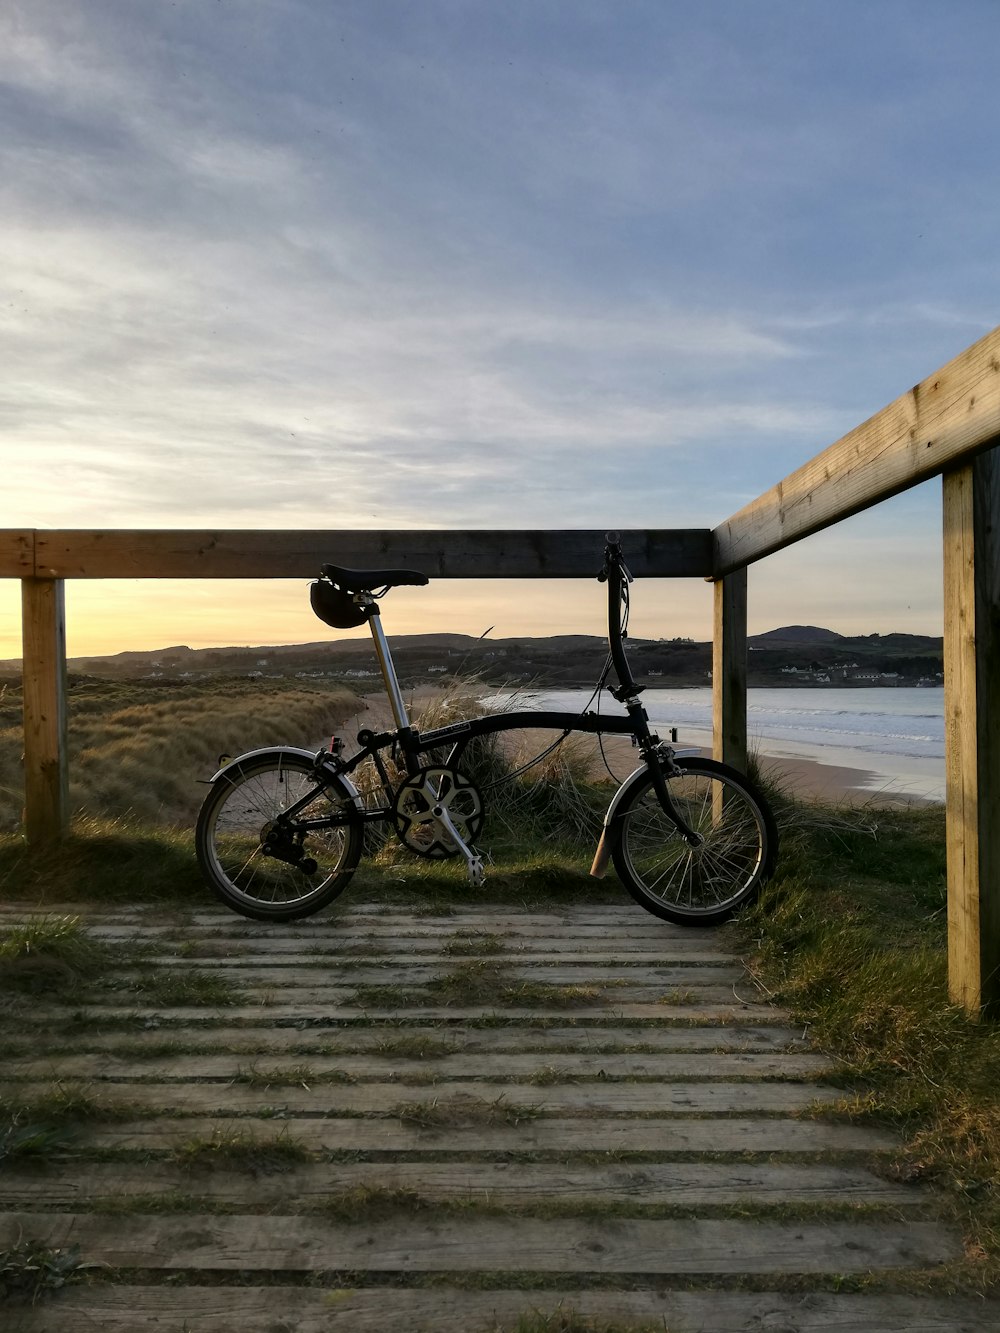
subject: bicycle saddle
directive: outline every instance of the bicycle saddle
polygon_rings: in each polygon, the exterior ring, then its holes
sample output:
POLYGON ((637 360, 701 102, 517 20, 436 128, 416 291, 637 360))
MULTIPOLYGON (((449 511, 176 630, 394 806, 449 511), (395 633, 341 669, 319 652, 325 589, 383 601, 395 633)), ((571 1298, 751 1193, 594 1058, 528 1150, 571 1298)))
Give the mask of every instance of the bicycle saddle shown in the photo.
POLYGON ((428 576, 418 571, 395 569, 356 570, 331 564, 323 564, 321 574, 346 592, 371 592, 379 588, 389 588, 397 586, 425 586, 429 581, 428 576))

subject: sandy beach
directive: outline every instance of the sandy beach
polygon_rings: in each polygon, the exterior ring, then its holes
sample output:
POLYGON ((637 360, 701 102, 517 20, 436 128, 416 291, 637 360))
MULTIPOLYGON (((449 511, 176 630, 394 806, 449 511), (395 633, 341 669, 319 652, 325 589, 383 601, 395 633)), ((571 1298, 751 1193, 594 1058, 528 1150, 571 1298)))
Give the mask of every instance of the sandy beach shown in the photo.
MULTIPOLYGON (((788 754, 768 754, 763 749, 758 757, 765 772, 791 797, 837 805, 865 805, 891 807, 933 804, 925 795, 898 789, 870 770, 826 763, 788 754)), ((576 762, 586 763, 595 779, 609 778, 608 766, 619 780, 638 767, 638 756, 628 737, 612 736, 603 737, 603 756, 599 737, 577 734, 564 743, 576 762)), ((433 716, 450 699, 448 689, 431 686, 419 686, 404 692, 405 703, 414 720, 428 713, 424 726, 439 725, 443 720, 433 716)), ((342 726, 343 735, 352 738, 360 727, 392 727, 392 716, 383 694, 365 696, 365 709, 342 726)), ((517 755, 522 761, 545 748, 558 734, 540 729, 510 734, 517 755)), ((711 749, 707 737, 692 736, 690 741, 681 736, 677 749, 710 757, 711 749)))

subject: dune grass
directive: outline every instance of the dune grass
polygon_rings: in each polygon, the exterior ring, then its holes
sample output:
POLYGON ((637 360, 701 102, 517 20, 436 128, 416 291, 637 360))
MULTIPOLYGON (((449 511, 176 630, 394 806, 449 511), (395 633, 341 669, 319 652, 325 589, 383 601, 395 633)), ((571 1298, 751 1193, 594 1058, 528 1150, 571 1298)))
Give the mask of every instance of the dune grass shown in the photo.
POLYGON ((889 1169, 898 1180, 933 1179, 965 1233, 970 1280, 984 1289, 1000 1286, 1000 1025, 973 1020, 948 1000, 944 812, 940 807, 887 810, 810 811, 802 806, 781 811, 787 828, 780 871, 755 908, 737 925, 759 980, 775 1000, 789 1007, 820 1048, 838 1057, 846 1094, 832 1113, 848 1119, 892 1125, 902 1132, 905 1145, 889 1169))
MULTIPOLYGON (((192 822, 205 793, 199 782, 214 774, 221 753, 238 754, 254 747, 282 744, 319 748, 334 726, 361 706, 351 691, 321 682, 243 680, 231 678, 167 686, 141 681, 116 682, 85 678, 70 685, 68 729, 71 809, 91 818, 134 818, 162 823, 192 822)), ((0 830, 15 832, 20 824, 23 786, 21 762, 23 743, 20 690, 8 690, 0 702, 0 830)))

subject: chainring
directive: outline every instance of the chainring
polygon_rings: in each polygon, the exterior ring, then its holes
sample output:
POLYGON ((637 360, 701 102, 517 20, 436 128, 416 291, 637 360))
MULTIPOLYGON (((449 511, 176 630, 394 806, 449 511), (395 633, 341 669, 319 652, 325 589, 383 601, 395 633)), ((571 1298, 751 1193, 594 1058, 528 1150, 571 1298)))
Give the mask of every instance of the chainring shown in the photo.
POLYGON ((393 809, 393 818, 398 838, 411 852, 432 859, 445 859, 459 854, 460 850, 436 811, 445 810, 464 841, 471 846, 481 831, 485 817, 483 798, 476 785, 459 770, 441 765, 422 768, 397 788, 393 809))

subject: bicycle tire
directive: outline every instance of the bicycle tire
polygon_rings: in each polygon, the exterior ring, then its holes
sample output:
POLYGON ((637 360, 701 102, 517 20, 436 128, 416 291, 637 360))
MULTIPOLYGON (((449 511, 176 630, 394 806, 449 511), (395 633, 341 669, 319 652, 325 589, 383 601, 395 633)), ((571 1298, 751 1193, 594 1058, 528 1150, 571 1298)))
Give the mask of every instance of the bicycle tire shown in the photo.
POLYGON ((357 817, 327 829, 311 830, 299 840, 305 857, 316 863, 315 872, 263 853, 263 833, 279 814, 314 789, 313 801, 302 813, 309 818, 325 817, 335 807, 354 811, 353 792, 349 785, 329 776, 318 780, 311 760, 295 753, 276 750, 233 765, 216 781, 201 808, 196 828, 196 854, 207 883, 226 906, 252 919, 282 922, 309 916, 326 906, 344 891, 358 864, 363 846, 362 823, 357 817))
POLYGON ((773 871, 778 850, 778 831, 767 801, 754 785, 738 771, 711 759, 685 758, 677 761, 678 773, 665 778, 671 799, 684 821, 704 839, 699 847, 691 847, 661 807, 650 776, 641 777, 623 797, 616 814, 617 833, 611 855, 618 874, 630 894, 642 907, 661 919, 688 926, 720 924, 753 901, 773 871))

